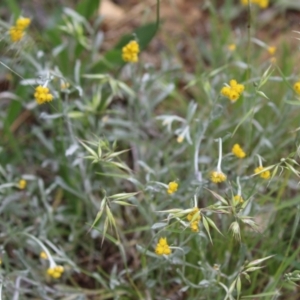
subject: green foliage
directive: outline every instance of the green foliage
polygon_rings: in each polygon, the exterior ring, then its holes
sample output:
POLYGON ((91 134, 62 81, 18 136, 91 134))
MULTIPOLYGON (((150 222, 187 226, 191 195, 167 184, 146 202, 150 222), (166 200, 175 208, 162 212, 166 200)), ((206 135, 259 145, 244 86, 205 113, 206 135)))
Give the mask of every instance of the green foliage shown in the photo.
MULTIPOLYGON (((298 286, 299 276, 299 180, 299 94, 294 84, 299 81, 290 44, 278 45, 276 54, 269 52, 270 40, 257 37, 263 28, 258 20, 264 16, 258 6, 251 6, 251 31, 236 17, 247 12, 247 8, 230 0, 220 6, 213 0, 203 6, 211 31, 210 40, 187 32, 178 45, 174 38, 169 40, 163 53, 152 53, 160 62, 159 66, 150 65, 141 55, 137 64, 123 62, 121 49, 132 40, 136 40, 141 51, 149 51, 148 45, 157 33, 159 21, 144 24, 123 36, 107 51, 102 50, 104 36, 98 27, 102 20, 97 14, 100 1, 83 0, 74 9, 67 7, 47 7, 47 19, 40 23, 37 15, 32 15, 34 25, 29 27, 21 41, 12 44, 8 31, 21 12, 26 18, 26 10, 15 1, 7 1, 5 12, 10 12, 11 20, 0 21, 2 55, 0 67, 10 88, 1 92, 0 129, 1 134, 0 157, 0 299, 64 299, 68 297, 84 299, 252 299, 277 299, 280 295, 288 299, 298 286), (37 85, 47 87, 55 99, 40 106, 34 101, 37 85), (234 91, 232 78, 245 87, 234 101, 220 92, 225 83, 234 91), (187 67, 177 50, 184 44, 192 62, 187 67), (247 157, 240 158, 232 149, 235 144, 241 145, 247 157), (156 249, 160 240, 172 253, 161 255, 156 249), (63 266, 63 273, 54 276, 48 271, 63 266), (42 251, 47 259, 40 257, 42 251)), ((277 5, 268 9, 275 16, 282 14, 282 7, 277 5)))

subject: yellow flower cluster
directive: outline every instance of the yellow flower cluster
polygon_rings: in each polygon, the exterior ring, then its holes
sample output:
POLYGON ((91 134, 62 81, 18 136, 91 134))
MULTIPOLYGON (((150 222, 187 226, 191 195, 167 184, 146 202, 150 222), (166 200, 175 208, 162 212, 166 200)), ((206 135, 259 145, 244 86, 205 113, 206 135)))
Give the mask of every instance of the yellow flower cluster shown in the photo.
POLYGON ((170 182, 168 185, 168 189, 167 192, 168 194, 172 194, 176 192, 178 188, 178 183, 174 182, 170 182))
POLYGON ((235 196, 234 197, 234 205, 237 206, 238 204, 242 204, 244 201, 245 200, 241 197, 243 196, 237 195, 235 196))
POLYGON ((300 81, 299 81, 295 83, 293 87, 295 92, 298 94, 300 94, 300 81))
POLYGON ((126 62, 132 62, 134 63, 138 61, 138 54, 140 51, 139 46, 137 42, 133 40, 134 41, 130 41, 127 45, 122 48, 122 59, 126 62))
MULTIPOLYGON (((251 3, 258 5, 261 8, 267 8, 269 4, 269 0, 250 0, 251 3)), ((249 0, 241 0, 241 3, 244 5, 248 5, 249 1, 249 0)))
POLYGON ((227 177, 223 172, 213 171, 211 174, 210 178, 212 182, 216 183, 220 183, 226 181, 227 177))
POLYGON ((36 87, 34 96, 36 101, 38 104, 42 104, 46 102, 49 102, 53 100, 53 95, 50 93, 48 88, 47 87, 43 87, 40 85, 37 87, 36 87))
POLYGON ((16 22, 15 26, 13 26, 9 29, 9 33, 12 41, 14 42, 18 42, 19 41, 23 38, 25 29, 30 25, 31 21, 29 18, 24 18, 20 17, 16 22))
POLYGON ((18 184, 18 188, 21 189, 25 189, 27 184, 27 181, 23 179, 21 179, 18 184))
POLYGON ((264 170, 266 169, 262 166, 257 167, 254 171, 255 174, 261 173, 259 174, 261 178, 265 179, 269 179, 271 175, 270 171, 268 170, 264 170))
POLYGON ((226 86, 221 89, 221 94, 226 97, 230 99, 233 102, 237 101, 241 94, 244 90, 244 85, 240 84, 238 84, 236 80, 233 79, 229 81, 230 86, 226 86))
POLYGON ((235 144, 232 149, 232 153, 237 157, 239 158, 243 158, 247 155, 246 154, 240 146, 239 144, 235 144))
POLYGON ((52 268, 48 268, 47 270, 47 274, 53 278, 56 279, 60 278, 63 272, 64 272, 64 268, 62 266, 58 265, 52 268))
POLYGON ((155 253, 158 255, 167 255, 171 254, 171 250, 167 242, 166 238, 160 238, 158 243, 157 244, 155 249, 155 253))
POLYGON ((190 227, 193 232, 199 232, 199 223, 201 219, 201 216, 199 212, 199 208, 197 207, 195 207, 192 212, 187 215, 187 220, 189 221, 193 221, 190 223, 190 227), (195 214, 199 214, 195 217, 194 216, 195 214))

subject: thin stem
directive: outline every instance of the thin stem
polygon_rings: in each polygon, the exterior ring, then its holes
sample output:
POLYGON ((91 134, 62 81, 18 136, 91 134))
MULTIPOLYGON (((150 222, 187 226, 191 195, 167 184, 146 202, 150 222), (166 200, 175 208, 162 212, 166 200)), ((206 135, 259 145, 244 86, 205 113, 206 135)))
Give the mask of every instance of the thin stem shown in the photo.
POLYGON ((218 161, 217 170, 218 172, 222 172, 221 170, 222 154, 222 138, 220 138, 218 139, 219 145, 219 157, 218 161))
POLYGON ((251 47, 250 48, 251 42, 251 25, 252 21, 251 10, 251 5, 249 0, 248 2, 248 14, 247 31, 247 66, 248 66, 246 76, 247 82, 250 78, 250 74, 251 70, 249 65, 250 61, 251 47))
POLYGON ((50 268, 52 268, 56 266, 56 264, 50 253, 43 243, 38 239, 30 234, 26 233, 19 233, 26 236, 27 236, 36 242, 43 250, 46 254, 49 262, 50 264, 50 268))
POLYGON ((196 180, 202 181, 201 178, 201 176, 199 176, 199 169, 198 162, 199 154, 201 143, 205 133, 208 126, 208 122, 206 121, 203 125, 203 129, 201 133, 200 132, 199 137, 195 147, 194 158, 194 163, 195 177, 198 179, 196 180))
POLYGON ((198 204, 196 195, 194 195, 194 207, 198 207, 198 204))
POLYGON ((239 176, 237 178, 238 191, 237 195, 240 196, 241 196, 241 188, 239 176))
POLYGON ((258 157, 259 162, 259 166, 262 167, 263 166, 261 156, 258 154, 255 155, 258 157))

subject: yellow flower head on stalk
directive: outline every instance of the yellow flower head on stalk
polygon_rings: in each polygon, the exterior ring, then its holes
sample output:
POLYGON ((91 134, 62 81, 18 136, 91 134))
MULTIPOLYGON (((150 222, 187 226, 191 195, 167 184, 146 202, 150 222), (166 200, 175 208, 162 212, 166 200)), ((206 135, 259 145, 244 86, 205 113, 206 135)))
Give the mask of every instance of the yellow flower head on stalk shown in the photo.
POLYGON ((46 253, 47 252, 42 251, 40 254, 40 258, 42 259, 46 259, 44 260, 48 259, 48 257, 46 253))
POLYGON ((64 268, 62 266, 58 265, 54 266, 56 267, 48 268, 47 270, 47 274, 51 277, 55 279, 56 279, 60 278, 63 272, 64 272, 64 268))
POLYGON ((214 171, 212 172, 211 173, 210 178, 212 182, 216 183, 220 183, 226 181, 227 177, 223 172, 214 171))
POLYGON ((34 95, 35 99, 38 104, 42 104, 46 102, 49 102, 53 100, 53 95, 50 93, 48 88, 40 85, 37 87, 36 87, 34 95))
POLYGON ((171 250, 167 242, 166 238, 160 238, 158 243, 157 244, 155 249, 155 253, 158 255, 169 255, 171 254, 171 250))
POLYGON ((260 173, 259 176, 264 179, 269 179, 271 175, 270 171, 268 170, 265 170, 265 168, 262 166, 257 167, 254 171, 255 175, 256 174, 260 173), (263 171, 264 169, 265 171, 263 171))
POLYGON ((277 49, 276 47, 272 46, 268 47, 267 49, 270 55, 274 55, 277 49))
POLYGON ((12 26, 9 30, 10 37, 13 42, 17 42, 21 40, 23 38, 24 34, 24 30, 30 25, 31 21, 29 18, 26 18, 20 17, 16 22, 15 26, 12 26))
POLYGON ((222 183, 220 182, 226 181, 227 177, 222 171, 221 169, 222 157, 222 139, 220 138, 218 139, 219 149, 219 153, 218 162, 216 170, 211 172, 210 174, 210 178, 212 182, 217 183, 222 183))
POLYGON ((18 188, 21 189, 25 189, 27 184, 27 181, 23 179, 22 179, 20 180, 19 180, 18 184, 18 188))
POLYGON ((235 144, 232 149, 232 153, 237 157, 239 158, 243 158, 247 155, 246 154, 240 146, 239 144, 235 144))
POLYGON ((238 83, 236 80, 232 79, 229 83, 230 86, 226 86, 221 89, 221 94, 229 99, 233 102, 237 101, 240 96, 244 90, 244 85, 238 83))
POLYGON ((138 62, 138 55, 140 51, 139 46, 137 42, 133 40, 134 41, 130 41, 127 45, 122 48, 122 59, 126 62, 131 62, 135 63, 138 62))
POLYGON ((168 185, 168 189, 167 192, 168 194, 172 194, 176 192, 178 188, 178 183, 173 181, 174 182, 170 182, 168 185))
POLYGON ((199 208, 198 207, 194 207, 193 211, 188 214, 187 216, 187 220, 191 222, 190 225, 191 230, 194 232, 199 232, 199 223, 201 219, 201 216, 199 212, 199 208), (195 214, 198 214, 197 217, 194 217, 195 214))
POLYGON ((228 50, 232 52, 236 50, 236 45, 233 43, 228 45, 228 50))
POLYGON ((295 83, 293 87, 294 91, 298 94, 300 94, 300 81, 299 81, 295 83))

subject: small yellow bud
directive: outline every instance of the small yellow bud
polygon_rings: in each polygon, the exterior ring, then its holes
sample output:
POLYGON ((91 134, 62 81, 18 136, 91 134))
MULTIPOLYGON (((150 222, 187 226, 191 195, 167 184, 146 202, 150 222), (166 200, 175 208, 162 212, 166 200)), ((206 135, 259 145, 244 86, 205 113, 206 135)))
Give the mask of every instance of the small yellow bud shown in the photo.
POLYGON ((25 189, 27 184, 27 181, 23 179, 21 179, 18 184, 18 188, 21 189, 25 189))

